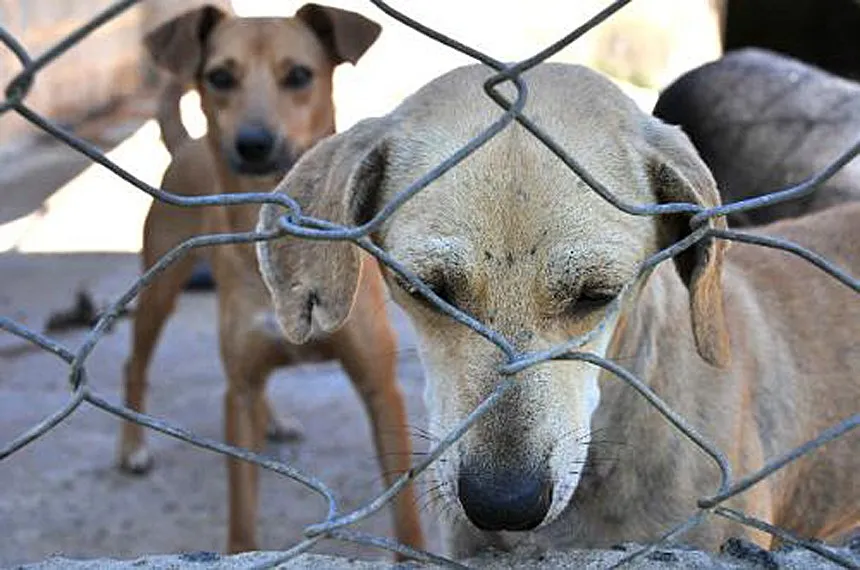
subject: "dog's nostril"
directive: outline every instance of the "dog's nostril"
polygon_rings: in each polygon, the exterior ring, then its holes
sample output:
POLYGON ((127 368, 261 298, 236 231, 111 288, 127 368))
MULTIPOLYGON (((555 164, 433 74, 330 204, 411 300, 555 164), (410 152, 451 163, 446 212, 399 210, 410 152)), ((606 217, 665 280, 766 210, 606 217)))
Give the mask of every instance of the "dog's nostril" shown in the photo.
POLYGON ((542 523, 546 516, 552 503, 553 487, 548 471, 544 469, 521 471, 490 472, 461 468, 458 483, 458 497, 467 517, 479 529, 489 531, 524 531, 534 529, 542 523))
POLYGON ((236 141, 236 149, 240 157, 247 162, 262 162, 269 159, 275 144, 275 138, 271 131, 264 127, 253 125, 245 125, 240 128, 237 134, 236 141))

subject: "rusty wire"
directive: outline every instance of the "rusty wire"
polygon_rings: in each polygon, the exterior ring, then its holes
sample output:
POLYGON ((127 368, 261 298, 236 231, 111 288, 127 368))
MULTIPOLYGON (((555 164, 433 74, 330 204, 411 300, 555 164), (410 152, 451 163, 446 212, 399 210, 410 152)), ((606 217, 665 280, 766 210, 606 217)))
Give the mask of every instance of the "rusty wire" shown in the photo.
POLYGON ((262 567, 272 567, 306 552, 323 540, 337 540, 398 552, 425 562, 459 568, 463 565, 428 552, 418 551, 389 539, 356 532, 347 527, 384 508, 403 487, 423 473, 515 385, 514 374, 548 360, 574 360, 600 367, 636 391, 694 445, 712 459, 721 479, 712 496, 698 499, 698 509, 672 529, 664 530, 660 539, 626 556, 613 566, 621 566, 682 535, 710 516, 725 517, 805 548, 847 568, 857 566, 825 545, 799 537, 722 504, 801 456, 859 427, 860 413, 843 420, 802 445, 768 461, 761 469, 735 482, 728 461, 720 451, 648 387, 647 383, 611 360, 579 350, 609 317, 587 334, 549 350, 533 353, 521 353, 502 335, 437 296, 433 290, 367 237, 413 196, 514 122, 523 126, 604 199, 630 215, 643 216, 683 213, 691 216, 691 234, 645 261, 631 286, 657 265, 704 239, 735 240, 783 250, 806 260, 860 294, 860 281, 821 256, 787 240, 713 228, 710 219, 808 195, 860 153, 860 140, 820 172, 800 184, 752 199, 708 209, 690 203, 634 204, 623 202, 592 176, 523 113, 529 87, 520 75, 571 44, 631 1, 617 0, 570 34, 525 60, 508 65, 421 24, 379 0, 368 0, 384 13, 417 31, 494 69, 497 73, 484 83, 485 93, 500 106, 500 117, 482 133, 408 187, 402 190, 368 222, 358 227, 346 227, 303 215, 298 204, 287 196, 267 193, 219 194, 192 197, 176 195, 148 185, 110 160, 98 149, 29 108, 24 102, 38 72, 95 30, 142 0, 119 0, 36 59, 1 25, 0 42, 18 59, 22 69, 4 90, 5 100, 0 103, 0 115, 11 111, 104 167, 129 184, 162 202, 187 207, 277 203, 286 210, 276 231, 196 236, 175 247, 154 265, 108 308, 75 351, 6 317, 0 317, 0 328, 65 361, 69 367, 70 398, 62 407, 8 443, 0 443, 0 461, 43 436, 85 404, 191 444, 263 467, 304 485, 319 494, 329 511, 324 521, 306 527, 304 540, 263 563, 262 567), (325 483, 280 461, 196 435, 162 420, 116 405, 101 397, 89 384, 85 364, 91 352, 136 295, 171 264, 194 248, 270 240, 289 235, 309 239, 350 241, 373 255, 440 310, 496 345, 507 359, 498 371, 503 377, 492 394, 450 433, 435 444, 424 459, 368 503, 349 513, 341 513, 332 492, 325 483), (495 88, 509 81, 517 91, 515 101, 508 100, 495 88))

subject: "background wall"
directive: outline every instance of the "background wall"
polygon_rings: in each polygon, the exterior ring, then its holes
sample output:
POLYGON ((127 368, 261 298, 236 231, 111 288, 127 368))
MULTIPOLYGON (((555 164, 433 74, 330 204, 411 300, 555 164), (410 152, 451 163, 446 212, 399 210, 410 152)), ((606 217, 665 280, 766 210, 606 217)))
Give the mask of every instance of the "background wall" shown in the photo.
MULTIPOLYGON (((103 107, 118 98, 134 91, 141 85, 140 62, 140 10, 133 10, 103 27, 38 75, 36 83, 26 101, 29 106, 51 117, 71 120, 103 107)), ((111 4, 111 0, 0 0, 0 25, 22 42, 32 56, 36 56, 52 46, 58 40, 88 20, 96 13, 111 4)), ((10 113, 0 117, 0 146, 20 146, 33 136, 33 131, 24 121, 10 113)), ((3 88, 21 70, 17 60, 6 48, 0 48, 0 84, 3 88)))
MULTIPOLYGON (((659 87, 683 71, 719 55, 718 27, 709 0, 637 0, 608 22, 553 59, 582 62, 643 87, 659 87)), ((139 89, 152 74, 140 45, 141 33, 162 21, 206 0, 145 0, 108 25, 100 29, 38 75, 37 81, 26 103, 47 116, 72 123, 139 89)), ((528 8, 487 0, 438 0, 421 2, 392 1, 393 6, 504 61, 527 56, 564 35, 610 2, 606 0, 530 0, 528 8)), ((385 32, 360 65, 360 76, 347 66, 338 73, 338 103, 343 128, 357 117, 386 112, 403 97, 433 77, 469 60, 394 22, 369 3, 361 0, 330 0, 326 3, 363 13, 385 25, 385 32)), ((37 55, 110 4, 112 0, 0 0, 0 24, 20 40, 32 55, 37 55)), ((303 2, 260 0, 233 0, 232 4, 240 15, 292 15, 303 2)), ((10 114, 0 117, 0 148, 19 147, 31 140, 35 132, 20 119, 10 114)), ((0 49, 0 86, 5 86, 20 68, 7 49, 0 49)), ((227 6, 229 0, 207 2, 227 6)))

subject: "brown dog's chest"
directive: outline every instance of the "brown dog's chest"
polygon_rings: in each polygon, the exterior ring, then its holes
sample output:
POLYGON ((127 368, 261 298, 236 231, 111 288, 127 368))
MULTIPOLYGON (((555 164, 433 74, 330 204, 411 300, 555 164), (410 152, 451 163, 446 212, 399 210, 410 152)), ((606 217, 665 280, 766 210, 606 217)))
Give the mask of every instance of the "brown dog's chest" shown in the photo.
POLYGON ((271 304, 270 298, 261 279, 252 246, 243 244, 220 247, 213 250, 211 257, 221 310, 221 326, 229 329, 222 334, 238 337, 247 337, 247 342, 255 343, 280 366, 326 361, 333 358, 326 342, 309 342, 300 346, 287 341, 282 332, 271 304))
POLYGON ((284 359, 283 365, 294 365, 308 363, 324 362, 335 359, 326 342, 309 342, 303 345, 296 345, 288 342, 284 336, 277 321, 274 311, 270 309, 264 309, 255 313, 251 321, 255 334, 266 338, 282 355, 284 359))

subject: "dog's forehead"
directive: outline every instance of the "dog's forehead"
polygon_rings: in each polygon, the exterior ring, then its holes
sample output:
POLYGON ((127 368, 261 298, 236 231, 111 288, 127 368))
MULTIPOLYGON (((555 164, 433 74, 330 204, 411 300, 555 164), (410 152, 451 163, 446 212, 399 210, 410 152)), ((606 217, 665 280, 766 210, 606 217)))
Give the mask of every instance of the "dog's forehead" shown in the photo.
POLYGON ((317 38, 305 24, 294 18, 228 18, 221 22, 213 31, 209 44, 209 61, 231 60, 239 64, 249 60, 254 61, 266 60, 274 64, 290 61, 307 65, 327 62, 327 54, 317 38))
MULTIPOLYGON (((626 214, 598 195, 595 190, 522 126, 514 123, 410 200, 392 219, 384 235, 386 246, 420 260, 434 258, 423 250, 441 244, 468 252, 466 258, 533 254, 546 261, 559 250, 585 253, 566 258, 571 264, 616 258, 626 261, 653 245, 653 221, 626 214)), ((531 96, 524 112, 607 189, 628 201, 653 204, 655 197, 637 138, 647 117, 610 83, 589 72, 557 77, 552 66, 526 76, 531 96)), ((484 74, 471 72, 434 86, 400 111, 402 119, 390 150, 387 199, 455 152, 502 113, 480 90, 484 74)))
POLYGON ((521 199, 515 192, 501 191, 495 200, 489 199, 490 191, 477 201, 465 200, 466 196, 445 200, 418 200, 394 216, 384 233, 383 244, 385 248, 414 269, 453 265, 466 269, 482 266, 510 269, 515 267, 547 272, 550 278, 560 277, 571 272, 586 272, 595 267, 627 277, 655 246, 657 237, 654 224, 647 218, 628 215, 602 202, 601 198, 584 194, 577 199, 565 199, 565 193, 553 201, 521 199))

